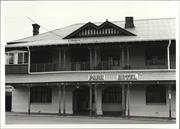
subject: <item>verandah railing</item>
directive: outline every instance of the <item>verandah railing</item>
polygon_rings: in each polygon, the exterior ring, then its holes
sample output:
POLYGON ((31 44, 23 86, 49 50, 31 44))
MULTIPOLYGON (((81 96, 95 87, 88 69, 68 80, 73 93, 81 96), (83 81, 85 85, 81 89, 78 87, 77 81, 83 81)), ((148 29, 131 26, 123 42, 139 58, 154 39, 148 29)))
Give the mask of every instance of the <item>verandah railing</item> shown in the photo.
POLYGON ((120 69, 120 66, 115 66, 110 63, 107 61, 102 61, 96 66, 92 66, 91 68, 90 63, 89 61, 81 61, 79 62, 71 62, 71 64, 70 65, 62 66, 60 64, 56 63, 33 63, 29 66, 31 66, 31 70, 29 71, 34 72, 42 72, 59 71, 73 71, 90 70, 105 70, 118 69, 116 70, 120 69))
POLYGON ((70 65, 62 66, 61 64, 57 63, 35 63, 37 64, 33 63, 31 65, 31 70, 29 71, 34 72, 43 72, 58 71, 65 71, 69 70, 71 71, 86 70, 90 70, 90 63, 88 61, 84 61, 82 62, 71 62, 71 64, 70 65))
POLYGON ((35 63, 37 64, 34 63, 30 65, 30 71, 33 72, 46 72, 55 71, 59 71, 64 70, 62 69, 59 67, 58 68, 59 64, 57 63, 35 63))

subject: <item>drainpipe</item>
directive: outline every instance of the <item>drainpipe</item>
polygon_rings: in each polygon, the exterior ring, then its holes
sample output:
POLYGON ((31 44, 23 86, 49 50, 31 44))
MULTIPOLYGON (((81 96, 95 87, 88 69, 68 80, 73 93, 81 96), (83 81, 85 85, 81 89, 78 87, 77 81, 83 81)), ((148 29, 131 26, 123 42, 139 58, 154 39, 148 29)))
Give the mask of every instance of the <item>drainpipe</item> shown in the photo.
POLYGON ((27 46, 28 52, 28 74, 30 74, 30 51, 29 46, 27 46))
POLYGON ((167 60, 168 66, 168 70, 170 70, 170 59, 169 48, 171 44, 171 40, 170 39, 167 47, 167 60))

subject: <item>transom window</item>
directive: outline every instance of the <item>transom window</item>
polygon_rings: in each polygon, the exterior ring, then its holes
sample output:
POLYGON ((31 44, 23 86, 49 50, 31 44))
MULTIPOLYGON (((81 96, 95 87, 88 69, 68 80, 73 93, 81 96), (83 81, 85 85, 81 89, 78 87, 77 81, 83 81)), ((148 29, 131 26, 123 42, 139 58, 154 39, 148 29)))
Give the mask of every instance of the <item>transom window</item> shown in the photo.
POLYGON ((151 85, 147 87, 146 90, 146 103, 148 104, 152 104, 150 103, 155 104, 165 104, 166 102, 166 88, 165 86, 157 85, 151 85))
POLYGON ((102 96, 102 102, 105 103, 121 103, 122 101, 122 95, 121 91, 122 93, 121 87, 109 87, 105 89, 104 90, 102 96))
POLYGON ((49 87, 38 86, 36 87, 32 87, 30 91, 30 102, 33 103, 51 103, 52 101, 52 89, 49 87))
POLYGON ((146 51, 146 65, 165 65, 165 61, 166 49, 165 48, 157 47, 150 47, 152 48, 148 48, 146 51))
POLYGON ((26 51, 8 51, 10 52, 6 52, 6 58, 5 56, 6 62, 6 64, 27 64, 28 62, 28 52, 26 51))

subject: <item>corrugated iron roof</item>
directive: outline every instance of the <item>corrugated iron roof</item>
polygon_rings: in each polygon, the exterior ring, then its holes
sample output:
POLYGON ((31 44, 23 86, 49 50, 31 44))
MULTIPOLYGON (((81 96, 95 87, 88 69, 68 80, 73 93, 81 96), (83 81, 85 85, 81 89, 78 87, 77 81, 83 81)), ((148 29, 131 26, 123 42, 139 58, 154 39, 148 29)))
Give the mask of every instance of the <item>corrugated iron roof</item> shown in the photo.
MULTIPOLYGON (((176 28, 175 22, 175 18, 160 18, 158 19, 146 19, 134 20, 135 28, 129 29, 130 28, 126 29, 128 31, 135 34, 137 36, 115 36, 93 37, 81 38, 67 39, 63 39, 63 38, 84 25, 86 24, 84 23, 74 24, 70 26, 68 26, 64 28, 57 29, 50 32, 43 33, 38 35, 29 37, 11 42, 9 43, 17 43, 15 44, 10 44, 5 47, 15 47, 36 46, 56 45, 73 44, 82 44, 97 43, 124 42, 143 41, 160 40, 164 40, 175 39, 175 35, 176 31, 175 26, 176 28)), ((125 29, 124 27, 125 23, 125 21, 115 21, 111 23, 113 23, 118 26, 125 29)), ((93 24, 99 25, 103 23, 101 22, 97 22, 93 24)))

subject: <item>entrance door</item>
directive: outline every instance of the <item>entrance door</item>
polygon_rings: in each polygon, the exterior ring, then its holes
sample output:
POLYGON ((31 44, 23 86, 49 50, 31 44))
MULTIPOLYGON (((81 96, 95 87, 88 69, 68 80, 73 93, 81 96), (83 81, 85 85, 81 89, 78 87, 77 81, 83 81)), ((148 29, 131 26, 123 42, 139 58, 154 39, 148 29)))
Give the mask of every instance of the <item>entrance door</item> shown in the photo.
POLYGON ((11 112, 11 106, 12 100, 12 96, 11 92, 6 92, 5 101, 5 108, 6 112, 11 112))
POLYGON ((113 116, 122 116, 123 107, 121 106, 123 106, 122 101, 122 88, 119 86, 110 86, 106 88, 105 88, 102 93, 102 105, 103 113, 104 115, 113 116))
POLYGON ((89 111, 89 87, 84 86, 80 86, 82 87, 76 88, 76 90, 74 90, 73 95, 73 110, 75 115, 88 115, 89 111))

